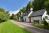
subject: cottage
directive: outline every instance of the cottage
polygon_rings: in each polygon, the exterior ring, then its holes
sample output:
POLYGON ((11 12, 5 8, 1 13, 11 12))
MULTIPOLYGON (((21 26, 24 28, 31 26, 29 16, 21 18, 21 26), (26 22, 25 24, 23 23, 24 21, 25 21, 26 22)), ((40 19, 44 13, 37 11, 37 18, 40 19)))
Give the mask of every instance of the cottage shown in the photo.
POLYGON ((30 15, 32 16, 28 16, 31 18, 31 22, 36 22, 41 23, 42 22, 44 17, 47 16, 47 13, 45 9, 40 9, 42 10, 39 10, 35 12, 32 12, 30 15))
POLYGON ((24 22, 29 22, 29 16, 28 18, 29 11, 25 13, 24 12, 23 18, 24 22))
POLYGON ((24 22, 31 22, 31 18, 27 16, 31 16, 29 15, 31 14, 33 9, 31 8, 29 12, 28 10, 25 14, 24 12, 23 18, 24 22))

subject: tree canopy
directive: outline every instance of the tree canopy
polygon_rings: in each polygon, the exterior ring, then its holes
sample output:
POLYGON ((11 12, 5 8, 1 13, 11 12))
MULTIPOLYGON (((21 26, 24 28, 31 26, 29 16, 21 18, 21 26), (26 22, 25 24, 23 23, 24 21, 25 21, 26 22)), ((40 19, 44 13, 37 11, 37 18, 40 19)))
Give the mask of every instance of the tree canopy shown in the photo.
POLYGON ((26 7, 26 11, 30 10, 30 8, 33 8, 33 5, 31 0, 27 5, 26 7))
POLYGON ((41 10, 39 9, 44 9, 46 7, 44 6, 45 0, 34 0, 33 5, 33 6, 34 11, 41 10))
POLYGON ((49 0, 46 0, 44 4, 47 11, 48 16, 49 14, 49 0))

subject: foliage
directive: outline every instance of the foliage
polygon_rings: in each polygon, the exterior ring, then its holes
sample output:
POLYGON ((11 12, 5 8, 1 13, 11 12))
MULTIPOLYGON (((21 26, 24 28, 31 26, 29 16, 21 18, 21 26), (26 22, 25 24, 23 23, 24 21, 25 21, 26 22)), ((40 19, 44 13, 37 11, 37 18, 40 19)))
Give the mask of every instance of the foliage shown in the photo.
POLYGON ((14 15, 13 13, 11 17, 10 15, 10 19, 14 19, 14 15))
POLYGON ((47 11, 47 14, 49 14, 49 0, 46 0, 44 4, 47 11))
POLYGON ((9 19, 9 15, 4 9, 0 8, 0 22, 1 22, 5 21, 9 19))
POLYGON ((45 0, 34 0, 33 5, 33 7, 34 11, 35 11, 45 8, 44 5, 45 0))
POLYGON ((21 10, 20 8, 20 12, 16 15, 18 20, 19 20, 19 16, 22 20, 24 18, 21 18, 23 15, 24 14, 30 10, 30 8, 34 7, 33 6, 31 0, 27 5, 27 6, 22 8, 21 10))
POLYGON ((30 10, 30 8, 33 8, 33 5, 31 1, 27 4, 26 9, 26 11, 30 10))
POLYGON ((17 15, 16 13, 15 20, 19 21, 20 13, 18 13, 17 15))
POLYGON ((33 10, 36 11, 42 9, 46 9, 47 11, 48 16, 49 14, 49 0, 34 0, 33 3, 33 10))
POLYGON ((43 24, 45 25, 43 26, 45 29, 49 29, 49 25, 46 21, 45 19, 43 24))
POLYGON ((44 24, 43 22, 44 26, 48 26, 48 24, 44 19, 44 24))
POLYGON ((22 7, 24 8, 20 9, 20 12, 25 13, 26 11, 26 7, 22 7))
POLYGON ((17 16, 15 16, 18 21, 20 16, 21 17, 23 14, 24 13, 26 12, 26 7, 22 7, 24 8, 20 9, 20 12, 15 15, 17 16))
POLYGON ((44 17, 43 20, 44 28, 48 28, 48 24, 46 20, 45 19, 44 17))

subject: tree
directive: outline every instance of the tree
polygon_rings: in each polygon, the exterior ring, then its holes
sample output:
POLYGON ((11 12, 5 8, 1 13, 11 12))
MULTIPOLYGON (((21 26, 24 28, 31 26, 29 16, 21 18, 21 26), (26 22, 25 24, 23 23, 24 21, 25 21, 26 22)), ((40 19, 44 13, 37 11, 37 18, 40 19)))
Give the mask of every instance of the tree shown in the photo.
POLYGON ((11 15, 10 19, 14 19, 14 14, 12 14, 12 17, 11 15))
POLYGON ((43 22, 44 26, 43 27, 47 29, 49 28, 47 21, 46 22, 45 18, 43 18, 43 22))
POLYGON ((33 5, 33 6, 34 11, 41 10, 39 9, 44 9, 45 8, 44 5, 45 0, 34 0, 33 5))
POLYGON ((48 16, 49 14, 49 0, 46 0, 44 4, 47 11, 48 16))
POLYGON ((46 9, 47 11, 48 16, 49 14, 49 0, 34 0, 33 3, 33 10, 36 11, 42 9, 46 9))
POLYGON ((9 19, 9 14, 7 14, 7 12, 2 8, 0 8, 0 22, 1 22, 5 21, 9 19))
POLYGON ((30 11, 30 8, 33 8, 33 5, 31 0, 27 5, 26 7, 26 11, 30 11))
POLYGON ((20 9, 20 13, 21 12, 25 13, 26 11, 26 7, 22 7, 24 8, 20 9))

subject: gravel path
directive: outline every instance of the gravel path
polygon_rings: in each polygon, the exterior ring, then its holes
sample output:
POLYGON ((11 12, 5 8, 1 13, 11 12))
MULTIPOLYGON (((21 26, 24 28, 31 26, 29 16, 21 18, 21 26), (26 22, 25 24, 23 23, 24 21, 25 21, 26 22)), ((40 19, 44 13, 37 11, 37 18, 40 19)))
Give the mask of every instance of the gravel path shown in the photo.
POLYGON ((18 22, 11 20, 12 22, 13 23, 23 28, 25 28, 29 31, 33 33, 49 33, 49 30, 42 29, 32 26, 32 24, 30 23, 22 22, 18 22))

